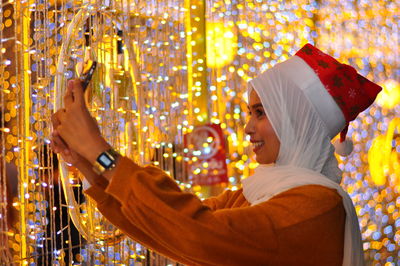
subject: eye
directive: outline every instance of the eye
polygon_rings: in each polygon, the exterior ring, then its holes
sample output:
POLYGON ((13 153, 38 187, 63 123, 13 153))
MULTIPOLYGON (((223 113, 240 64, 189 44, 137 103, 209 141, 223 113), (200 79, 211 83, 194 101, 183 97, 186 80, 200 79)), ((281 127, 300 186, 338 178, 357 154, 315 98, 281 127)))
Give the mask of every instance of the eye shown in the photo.
POLYGON ((255 110, 256 117, 261 117, 265 115, 265 113, 263 109, 260 108, 255 110))

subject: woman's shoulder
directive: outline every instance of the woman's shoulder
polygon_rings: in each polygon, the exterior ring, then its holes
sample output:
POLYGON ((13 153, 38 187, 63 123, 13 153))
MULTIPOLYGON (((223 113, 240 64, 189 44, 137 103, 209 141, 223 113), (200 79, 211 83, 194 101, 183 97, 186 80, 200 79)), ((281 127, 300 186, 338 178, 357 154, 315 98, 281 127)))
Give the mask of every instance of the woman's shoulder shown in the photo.
POLYGON ((268 202, 287 202, 293 206, 296 206, 304 208, 315 208, 323 212, 328 209, 333 208, 338 205, 342 205, 342 198, 336 189, 331 188, 320 185, 309 184, 311 185, 304 185, 292 188, 286 191, 280 193, 271 198, 268 202))
POLYGON ((285 227, 304 222, 305 221, 315 219, 324 216, 332 216, 333 219, 338 216, 343 216, 345 213, 342 198, 335 189, 330 188, 319 185, 304 185, 287 190, 275 196, 266 202, 259 205, 264 206, 266 211, 277 219, 273 219, 280 222, 275 226, 280 227, 285 227))
POLYGON ((296 195, 302 198, 304 198, 304 200, 321 200, 331 202, 337 202, 342 201, 342 198, 336 189, 327 187, 322 185, 310 184, 308 185, 304 185, 292 188, 288 190, 277 195, 276 194, 277 197, 288 196, 296 196, 296 195))

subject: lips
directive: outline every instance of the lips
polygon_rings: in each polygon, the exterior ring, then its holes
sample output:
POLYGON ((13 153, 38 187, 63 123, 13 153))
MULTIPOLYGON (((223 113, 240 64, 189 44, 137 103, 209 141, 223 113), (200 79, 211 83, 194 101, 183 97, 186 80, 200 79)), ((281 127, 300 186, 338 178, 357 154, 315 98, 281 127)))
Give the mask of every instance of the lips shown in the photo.
POLYGON ((253 152, 255 152, 255 153, 259 150, 260 150, 263 145, 265 144, 264 141, 251 141, 251 142, 253 146, 253 152))

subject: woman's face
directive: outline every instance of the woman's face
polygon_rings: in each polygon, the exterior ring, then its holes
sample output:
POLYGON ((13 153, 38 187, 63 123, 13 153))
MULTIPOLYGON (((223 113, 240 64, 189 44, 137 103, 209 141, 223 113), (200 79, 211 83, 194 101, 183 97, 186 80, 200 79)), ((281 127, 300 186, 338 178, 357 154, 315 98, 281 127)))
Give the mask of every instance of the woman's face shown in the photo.
POLYGON ((250 118, 245 128, 246 134, 250 135, 250 141, 252 144, 254 152, 256 156, 256 161, 261 164, 268 164, 276 162, 278 155, 280 147, 280 142, 270 122, 269 121, 262 105, 259 97, 255 90, 253 89, 250 94, 249 103, 249 114, 250 118))

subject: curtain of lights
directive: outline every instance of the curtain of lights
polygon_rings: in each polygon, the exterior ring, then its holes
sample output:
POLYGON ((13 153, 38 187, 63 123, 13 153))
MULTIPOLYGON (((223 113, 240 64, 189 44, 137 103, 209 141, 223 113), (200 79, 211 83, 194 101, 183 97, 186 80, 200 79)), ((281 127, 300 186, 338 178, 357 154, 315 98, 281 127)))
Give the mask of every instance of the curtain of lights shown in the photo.
POLYGON ((207 197, 225 188, 238 189, 241 179, 248 176, 257 164, 251 158, 248 139, 244 133, 246 114, 246 82, 264 70, 289 57, 306 42, 310 42, 344 62, 352 65, 361 73, 385 87, 376 103, 351 124, 348 133, 355 145, 354 153, 348 158, 338 158, 344 173, 343 184, 353 199, 361 223, 366 261, 376 265, 398 265, 400 255, 400 55, 399 2, 382 0, 338 1, 325 0, 311 1, 167 0, 163 1, 93 0, 2 0, 0 20, 0 64, 1 156, 0 264, 42 265, 67 264, 106 265, 110 264, 167 265, 175 263, 129 239, 105 220, 82 191, 79 173, 63 162, 59 163, 48 147, 51 131, 51 114, 61 106, 66 80, 79 76, 88 61, 97 61, 97 69, 86 97, 91 112, 98 121, 107 140, 123 154, 141 163, 151 163, 165 170, 186 190, 191 190, 201 197, 207 197), (184 135, 205 122, 220 124, 227 139, 227 158, 229 183, 211 187, 200 187, 192 184, 185 167, 197 159, 184 148, 184 135))

